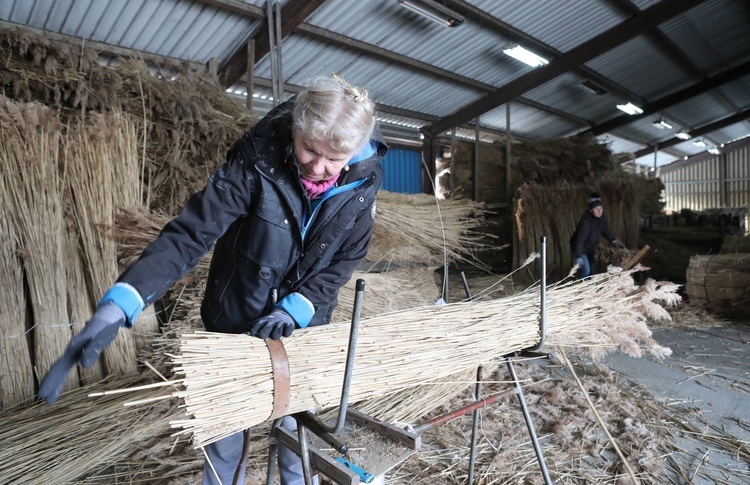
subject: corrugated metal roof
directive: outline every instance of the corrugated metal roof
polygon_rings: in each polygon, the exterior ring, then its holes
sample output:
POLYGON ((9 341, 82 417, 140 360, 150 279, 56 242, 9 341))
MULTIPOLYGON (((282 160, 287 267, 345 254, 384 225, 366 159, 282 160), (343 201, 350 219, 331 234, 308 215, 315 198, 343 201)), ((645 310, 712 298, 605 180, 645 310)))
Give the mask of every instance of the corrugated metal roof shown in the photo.
MULTIPOLYGON (((658 31, 640 34, 610 50, 545 82, 534 82, 535 70, 501 53, 518 33, 545 49, 546 53, 563 55, 630 19, 634 8, 642 11, 669 0, 629 0, 630 4, 603 0, 495 0, 441 1, 463 11, 465 22, 457 28, 444 28, 400 6, 398 0, 326 0, 305 21, 304 25, 344 36, 382 50, 383 56, 370 55, 337 40, 321 40, 302 27, 295 30, 282 42, 283 82, 291 86, 303 86, 310 78, 334 72, 369 91, 395 126, 428 127, 437 119, 448 117, 476 103, 487 108, 480 121, 484 129, 505 130, 504 102, 493 103, 511 86, 525 82, 519 98, 510 99, 513 131, 527 138, 567 136, 622 116, 615 107, 627 93, 646 105, 733 67, 750 62, 750 1, 744 0, 707 0, 659 25, 658 31), (607 94, 596 96, 580 89, 579 82, 590 75, 603 84, 607 94), (406 62, 383 59, 391 53, 407 57, 406 62), (443 73, 429 72, 416 63, 423 63, 443 73), (471 9, 486 17, 479 21, 471 9)), ((3 0, 0 4, 0 20, 109 45, 201 64, 215 57, 221 66, 244 52, 246 42, 265 26, 265 0, 216 1, 198 0, 3 0)), ((720 121, 750 107, 750 74, 609 131, 614 145, 630 152, 646 149, 650 143, 664 144, 673 140, 673 132, 658 132, 649 123, 660 115, 683 127, 694 129, 720 121)), ((746 120, 707 134, 713 140, 723 144, 743 135, 750 127, 746 120)), ((255 87, 261 98, 269 98, 270 57, 256 59, 255 74, 267 87, 255 87)), ((675 159, 693 151, 689 142, 665 148, 664 157, 675 159)), ((244 94, 246 82, 241 78, 231 90, 244 94)), ((298 2, 287 0, 280 4, 285 7, 298 2)), ((674 2, 675 13, 683 2, 674 2)), ((473 131, 460 129, 462 136, 473 131)))
POLYGON ((625 17, 612 7, 611 2, 593 2, 589 0, 567 0, 563 3, 546 0, 477 0, 471 2, 497 18, 534 37, 560 52, 566 52, 623 21, 625 17))
POLYGON ((639 36, 590 61, 586 65, 644 99, 651 99, 658 98, 660 93, 675 91, 683 88, 691 84, 691 78, 679 65, 676 61, 664 55, 662 51, 655 48, 651 40, 643 36, 639 36), (637 70, 631 67, 638 66, 637 70))
POLYGON ((99 0, 95 2, 70 0, 48 0, 33 2, 22 0, 3 0, 0 4, 0 18, 11 22, 138 51, 205 64, 212 56, 223 62, 244 43, 258 22, 209 6, 197 1, 163 0, 158 2, 146 0, 99 0))
POLYGON ((689 55, 691 60, 701 69, 708 74, 719 72, 746 61, 750 42, 750 2, 730 0, 713 0, 702 4, 660 26, 661 30, 667 34, 672 41, 689 55))

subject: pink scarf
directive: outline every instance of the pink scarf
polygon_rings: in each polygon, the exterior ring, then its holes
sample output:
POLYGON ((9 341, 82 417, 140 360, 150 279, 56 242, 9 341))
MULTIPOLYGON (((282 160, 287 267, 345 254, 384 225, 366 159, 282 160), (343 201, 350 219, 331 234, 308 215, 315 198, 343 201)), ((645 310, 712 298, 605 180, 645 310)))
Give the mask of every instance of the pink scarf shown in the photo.
POLYGON ((338 173, 337 175, 328 180, 318 181, 310 181, 302 177, 299 178, 301 182, 306 191, 307 195, 310 200, 316 199, 326 192, 330 187, 334 185, 340 175, 338 173))

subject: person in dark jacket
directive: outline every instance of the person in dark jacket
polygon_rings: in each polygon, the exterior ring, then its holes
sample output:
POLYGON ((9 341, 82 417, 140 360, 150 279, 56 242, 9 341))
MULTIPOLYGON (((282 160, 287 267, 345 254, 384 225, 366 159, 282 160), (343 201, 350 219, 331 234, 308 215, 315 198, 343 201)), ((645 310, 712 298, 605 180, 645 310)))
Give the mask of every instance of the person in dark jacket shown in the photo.
MULTIPOLYGON (((245 133, 228 152, 225 163, 212 173, 205 188, 191 197, 180 214, 166 225, 156 240, 146 247, 136 262, 124 271, 98 304, 97 311, 81 333, 73 337, 65 353, 45 375, 38 394, 51 404, 57 400, 70 370, 77 364, 92 366, 102 351, 115 338, 120 327, 132 327, 142 309, 159 299, 171 285, 195 267, 205 254, 214 249, 201 310, 202 321, 208 331, 248 334, 263 339, 289 337, 295 329, 327 324, 338 301, 338 294, 369 249, 376 210, 376 195, 384 178, 380 162, 388 149, 375 123, 374 106, 366 91, 334 76, 315 78, 304 91, 273 109, 249 132, 245 133)), ((240 432, 206 446, 207 463, 204 469, 204 484, 232 483, 236 469, 244 476, 243 436, 240 432)), ((303 484, 300 460, 290 449, 279 446, 281 484, 303 484)), ((296 429, 294 419, 285 417, 283 425, 296 429)))
POLYGON ((580 270, 580 277, 584 278, 596 273, 595 266, 595 260, 596 250, 600 237, 605 237, 614 247, 622 247, 609 229, 605 218, 603 214, 604 209, 602 200, 598 193, 592 193, 588 199, 588 209, 582 214, 575 231, 571 238, 571 245, 574 261, 580 270))

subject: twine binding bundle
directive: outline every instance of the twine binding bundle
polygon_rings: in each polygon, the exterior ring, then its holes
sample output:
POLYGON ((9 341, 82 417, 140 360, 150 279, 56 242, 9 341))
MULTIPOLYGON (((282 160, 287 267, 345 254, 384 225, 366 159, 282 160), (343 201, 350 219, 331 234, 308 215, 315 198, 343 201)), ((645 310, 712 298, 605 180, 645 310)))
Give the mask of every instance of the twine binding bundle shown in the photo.
MULTIPOLYGON (((473 301, 440 306, 432 305, 380 315, 361 320, 350 393, 350 402, 362 401, 398 391, 442 385, 446 377, 493 362, 498 357, 533 346, 539 342, 539 291, 536 287, 510 297, 482 302, 473 301)), ((184 389, 170 394, 183 400, 185 413, 191 418, 173 421, 172 426, 192 435, 195 446, 203 446, 235 432, 262 423, 274 415, 274 364, 263 341, 244 335, 197 332, 182 336, 179 353, 172 356, 175 373, 182 376, 184 389)), ((635 285, 629 272, 595 276, 590 281, 562 283, 549 288, 547 300, 547 345, 588 347, 592 356, 599 357, 614 349, 640 356, 645 349, 659 356, 668 355, 670 351, 654 343, 646 326, 646 318, 669 318, 665 309, 653 300, 671 304, 679 301, 675 284, 650 281, 642 287, 635 285)), ((338 404, 345 365, 350 324, 343 322, 297 332, 284 341, 290 373, 290 400, 288 414, 314 408, 327 409, 338 404)))

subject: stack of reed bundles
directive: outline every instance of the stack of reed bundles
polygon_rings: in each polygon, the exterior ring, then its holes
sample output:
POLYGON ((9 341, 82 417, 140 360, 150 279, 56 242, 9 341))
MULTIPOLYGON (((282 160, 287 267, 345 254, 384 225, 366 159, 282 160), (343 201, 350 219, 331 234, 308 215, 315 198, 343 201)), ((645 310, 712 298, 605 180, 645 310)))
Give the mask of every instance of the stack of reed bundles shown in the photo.
MULTIPOLYGON (((62 178, 59 170, 61 125, 53 109, 34 103, 20 105, 0 97, 0 161, 3 189, 10 200, 9 208, 10 222, 18 235, 25 277, 28 287, 28 305, 33 316, 33 368, 42 376, 63 352, 71 336, 66 300, 64 247, 65 233, 62 198, 62 178)), ((3 314, 1 324, 10 336, 18 336, 18 321, 7 321, 3 314)), ((65 389, 77 387, 78 381, 71 375, 66 384, 65 389)), ((28 363, 18 363, 20 369, 27 368, 28 363)), ((14 312, 6 318, 16 319, 14 312)), ((23 354, 14 354, 18 358, 23 358, 23 354)), ((7 298, 17 299, 18 295, 7 298)))
POLYGON ((583 185, 564 182, 549 185, 525 184, 518 189, 515 205, 515 222, 514 267, 520 266, 531 254, 540 250, 540 238, 546 236, 548 265, 553 279, 558 280, 564 277, 573 265, 570 240, 582 215, 587 209, 586 200, 591 192, 596 191, 600 193, 604 202, 604 214, 611 232, 627 247, 635 247, 638 242, 638 222, 641 198, 638 181, 628 178, 615 177, 600 179, 593 189, 583 185))
POLYGON ((205 69, 184 64, 165 63, 158 65, 131 58, 118 59, 115 64, 100 62, 98 52, 89 46, 35 34, 25 30, 5 27, 0 30, 0 51, 4 68, 0 73, 4 95, 18 102, 36 101, 55 109, 65 124, 94 112, 104 112, 119 109, 146 122, 148 126, 143 139, 142 152, 146 159, 145 173, 148 190, 146 201, 150 208, 174 215, 182 206, 190 195, 204 186, 209 173, 224 161, 227 148, 246 130, 251 128, 259 118, 239 102, 227 95, 218 80, 208 75, 205 69))
MULTIPOLYGON (((0 136, 0 186, 0 287, 2 291, 0 298, 0 410, 26 402, 34 393, 34 378, 31 364, 32 360, 26 333, 26 301, 23 283, 23 264, 19 255, 20 241, 16 226, 11 222, 12 217, 9 181, 5 167, 7 162, 6 157, 9 152, 4 142, 5 136, 0 136)), ((0 129, 4 130, 8 127, 3 124, 0 129)))
POLYGON ((477 251, 492 247, 492 235, 480 232, 487 213, 484 204, 461 198, 441 200, 426 194, 400 194, 382 190, 378 193, 377 204, 377 213, 371 246, 365 261, 372 262, 399 263, 433 265, 449 262, 461 261, 484 269, 483 263, 475 256, 477 251))
POLYGON ((738 253, 734 254, 700 255, 691 256, 686 274, 686 289, 691 303, 700 306, 704 306, 717 313, 729 316, 746 316, 750 310, 750 253, 738 253))
MULTIPOLYGON (((350 396, 352 402, 371 399, 391 393, 416 388, 428 392, 430 387, 444 385, 446 376, 453 376, 513 352, 536 345, 540 340, 538 317, 539 290, 532 288, 516 295, 496 300, 427 306, 383 314, 361 321, 350 396)), ((181 336, 180 352, 173 357, 174 370, 184 388, 164 398, 180 398, 190 419, 176 419, 172 425, 191 435, 195 446, 202 446, 224 436, 266 421, 273 411, 273 385, 271 361, 264 342, 247 336, 198 332, 181 336)), ((592 356, 599 357, 615 349, 639 357, 646 349, 658 356, 668 355, 669 351, 652 340, 645 322, 649 319, 670 319, 662 304, 678 303, 677 285, 650 281, 641 288, 634 283, 630 272, 597 275, 587 282, 569 282, 548 288, 546 345, 589 349, 592 356)), ((314 408, 326 409, 338 404, 345 363, 349 326, 347 321, 297 332, 284 342, 292 375, 290 413, 314 408)))

